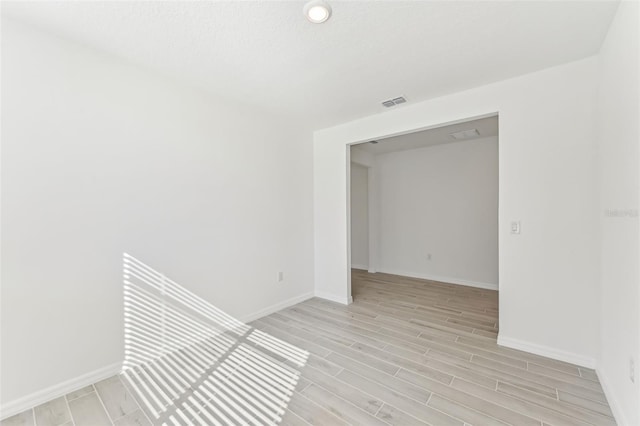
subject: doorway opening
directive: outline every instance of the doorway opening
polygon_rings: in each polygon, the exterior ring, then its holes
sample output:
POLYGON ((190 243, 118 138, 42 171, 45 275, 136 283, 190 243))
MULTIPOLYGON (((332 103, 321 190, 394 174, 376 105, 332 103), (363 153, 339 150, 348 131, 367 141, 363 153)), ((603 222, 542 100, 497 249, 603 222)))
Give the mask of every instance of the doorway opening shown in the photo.
POLYGON ((499 287, 498 260, 499 250, 498 227, 498 118, 496 114, 396 136, 349 145, 349 243, 351 278, 351 297, 358 298, 358 280, 366 279, 382 281, 392 279, 408 282, 433 282, 494 291, 497 317, 497 291, 499 287))

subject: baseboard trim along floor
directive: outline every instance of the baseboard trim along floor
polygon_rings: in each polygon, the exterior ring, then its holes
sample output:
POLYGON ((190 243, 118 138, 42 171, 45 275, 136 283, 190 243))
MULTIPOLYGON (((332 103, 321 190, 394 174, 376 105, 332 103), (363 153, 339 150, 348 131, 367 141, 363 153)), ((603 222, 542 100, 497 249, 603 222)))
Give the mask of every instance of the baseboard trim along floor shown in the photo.
POLYGON ((293 297, 281 302, 271 305, 252 314, 242 317, 241 321, 246 323, 260 318, 302 302, 314 297, 314 292, 309 292, 293 297))
POLYGON ((117 374, 121 371, 122 363, 115 363, 87 373, 77 377, 35 392, 7 403, 0 407, 1 419, 7 418, 33 407, 52 400, 117 374))
POLYGON ((537 344, 516 339, 499 334, 497 338, 497 344, 509 348, 520 350, 553 359, 592 369, 596 368, 596 363, 595 359, 577 354, 537 344))
POLYGON ((377 272, 383 273, 407 277, 427 280, 450 284, 454 284, 491 290, 498 290, 498 283, 489 283, 469 280, 452 277, 435 276, 435 275, 403 271, 385 269, 381 269, 377 272))
POLYGON ((611 410, 619 426, 632 425, 625 416, 623 411, 620 406, 613 392, 613 390, 605 374, 596 369, 597 375, 606 397, 609 404, 611 410))
MULTIPOLYGON (((0 407, 0 420, 7 418, 33 407, 60 397, 72 392, 120 373, 122 367, 122 363, 115 363, 49 387, 9 402, 0 407)), ((314 292, 308 292, 274 304, 242 318, 245 323, 253 321, 305 301, 314 297, 314 292)))
POLYGON ((332 294, 321 292, 315 292, 315 297, 338 303, 345 305, 349 305, 353 302, 353 298, 351 296, 347 297, 340 296, 332 294))
MULTIPOLYGON (((347 304, 349 298, 326 297, 304 294, 256 312, 255 316, 282 308, 239 327, 234 327, 178 351, 161 353, 159 357, 128 364, 122 373, 98 382, 81 392, 24 411, 0 426, 4 426, 50 412, 74 426, 99 424, 117 425, 130 424, 153 425, 167 423, 191 424, 258 424, 335 425, 362 424, 373 425, 404 424, 419 425, 506 424, 530 426, 572 424, 615 426, 616 405, 609 406, 607 383, 600 384, 598 373, 583 365, 594 365, 592 360, 503 337, 501 342, 527 351, 498 345, 498 295, 496 291, 392 275, 352 271, 353 304, 347 304), (583 366, 533 354, 531 350, 574 360, 583 366)), ((63 387, 38 393, 38 402, 58 396, 63 387)), ((65 382, 69 391, 87 384, 88 374, 80 380, 65 382)), ((106 369, 94 374, 97 379, 111 372, 106 369)), ((197 329, 198 323, 183 330, 197 329)))

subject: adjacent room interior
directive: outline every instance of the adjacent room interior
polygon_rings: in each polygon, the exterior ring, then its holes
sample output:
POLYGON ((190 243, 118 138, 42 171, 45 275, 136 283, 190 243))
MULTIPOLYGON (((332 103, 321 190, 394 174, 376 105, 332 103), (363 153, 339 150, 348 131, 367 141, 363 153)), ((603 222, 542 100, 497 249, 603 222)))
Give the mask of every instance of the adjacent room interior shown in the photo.
POLYGON ((312 0, 308 2, 8 1, 1 2, 1 149, 0 426, 197 425, 640 425, 640 255, 639 3, 635 1, 481 2, 312 0))
POLYGON ((372 272, 380 272, 497 290, 498 286, 498 116, 493 116, 350 146, 350 182, 351 268, 372 272))
MULTIPOLYGON (((351 145, 349 153, 350 174, 349 193, 350 255, 352 300, 362 290, 377 284, 386 290, 392 304, 398 285, 406 281, 441 286, 447 283, 455 293, 455 285, 492 290, 478 293, 480 299, 490 298, 495 304, 481 308, 492 311, 478 324, 467 323, 470 332, 497 337, 498 325, 497 307, 498 293, 498 117, 493 115, 388 138, 351 145)), ((464 323, 464 318, 444 318, 451 323, 464 323)), ((444 309, 437 300, 431 309, 444 309)))

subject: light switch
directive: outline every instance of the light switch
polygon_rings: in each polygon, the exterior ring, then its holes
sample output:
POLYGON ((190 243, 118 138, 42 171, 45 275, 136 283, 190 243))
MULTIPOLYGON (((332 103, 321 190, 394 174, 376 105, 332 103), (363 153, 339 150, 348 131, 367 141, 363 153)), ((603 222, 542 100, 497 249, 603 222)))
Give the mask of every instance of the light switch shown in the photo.
POLYGON ((520 234, 520 222, 518 221, 512 221, 511 224, 511 233, 514 234, 520 234))

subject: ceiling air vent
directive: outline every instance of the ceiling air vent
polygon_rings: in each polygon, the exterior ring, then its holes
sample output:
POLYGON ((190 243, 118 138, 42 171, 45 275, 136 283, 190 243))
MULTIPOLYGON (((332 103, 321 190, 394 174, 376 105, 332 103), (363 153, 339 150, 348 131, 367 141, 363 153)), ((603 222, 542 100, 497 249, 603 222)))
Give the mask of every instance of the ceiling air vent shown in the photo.
POLYGON ((397 97, 392 99, 388 100, 382 102, 382 105, 387 108, 389 108, 399 104, 405 103, 407 102, 405 98, 403 97, 397 97))
POLYGON ((450 134, 451 137, 457 140, 462 140, 479 136, 479 133, 477 129, 468 129, 470 130, 465 130, 457 132, 451 133, 450 134))

